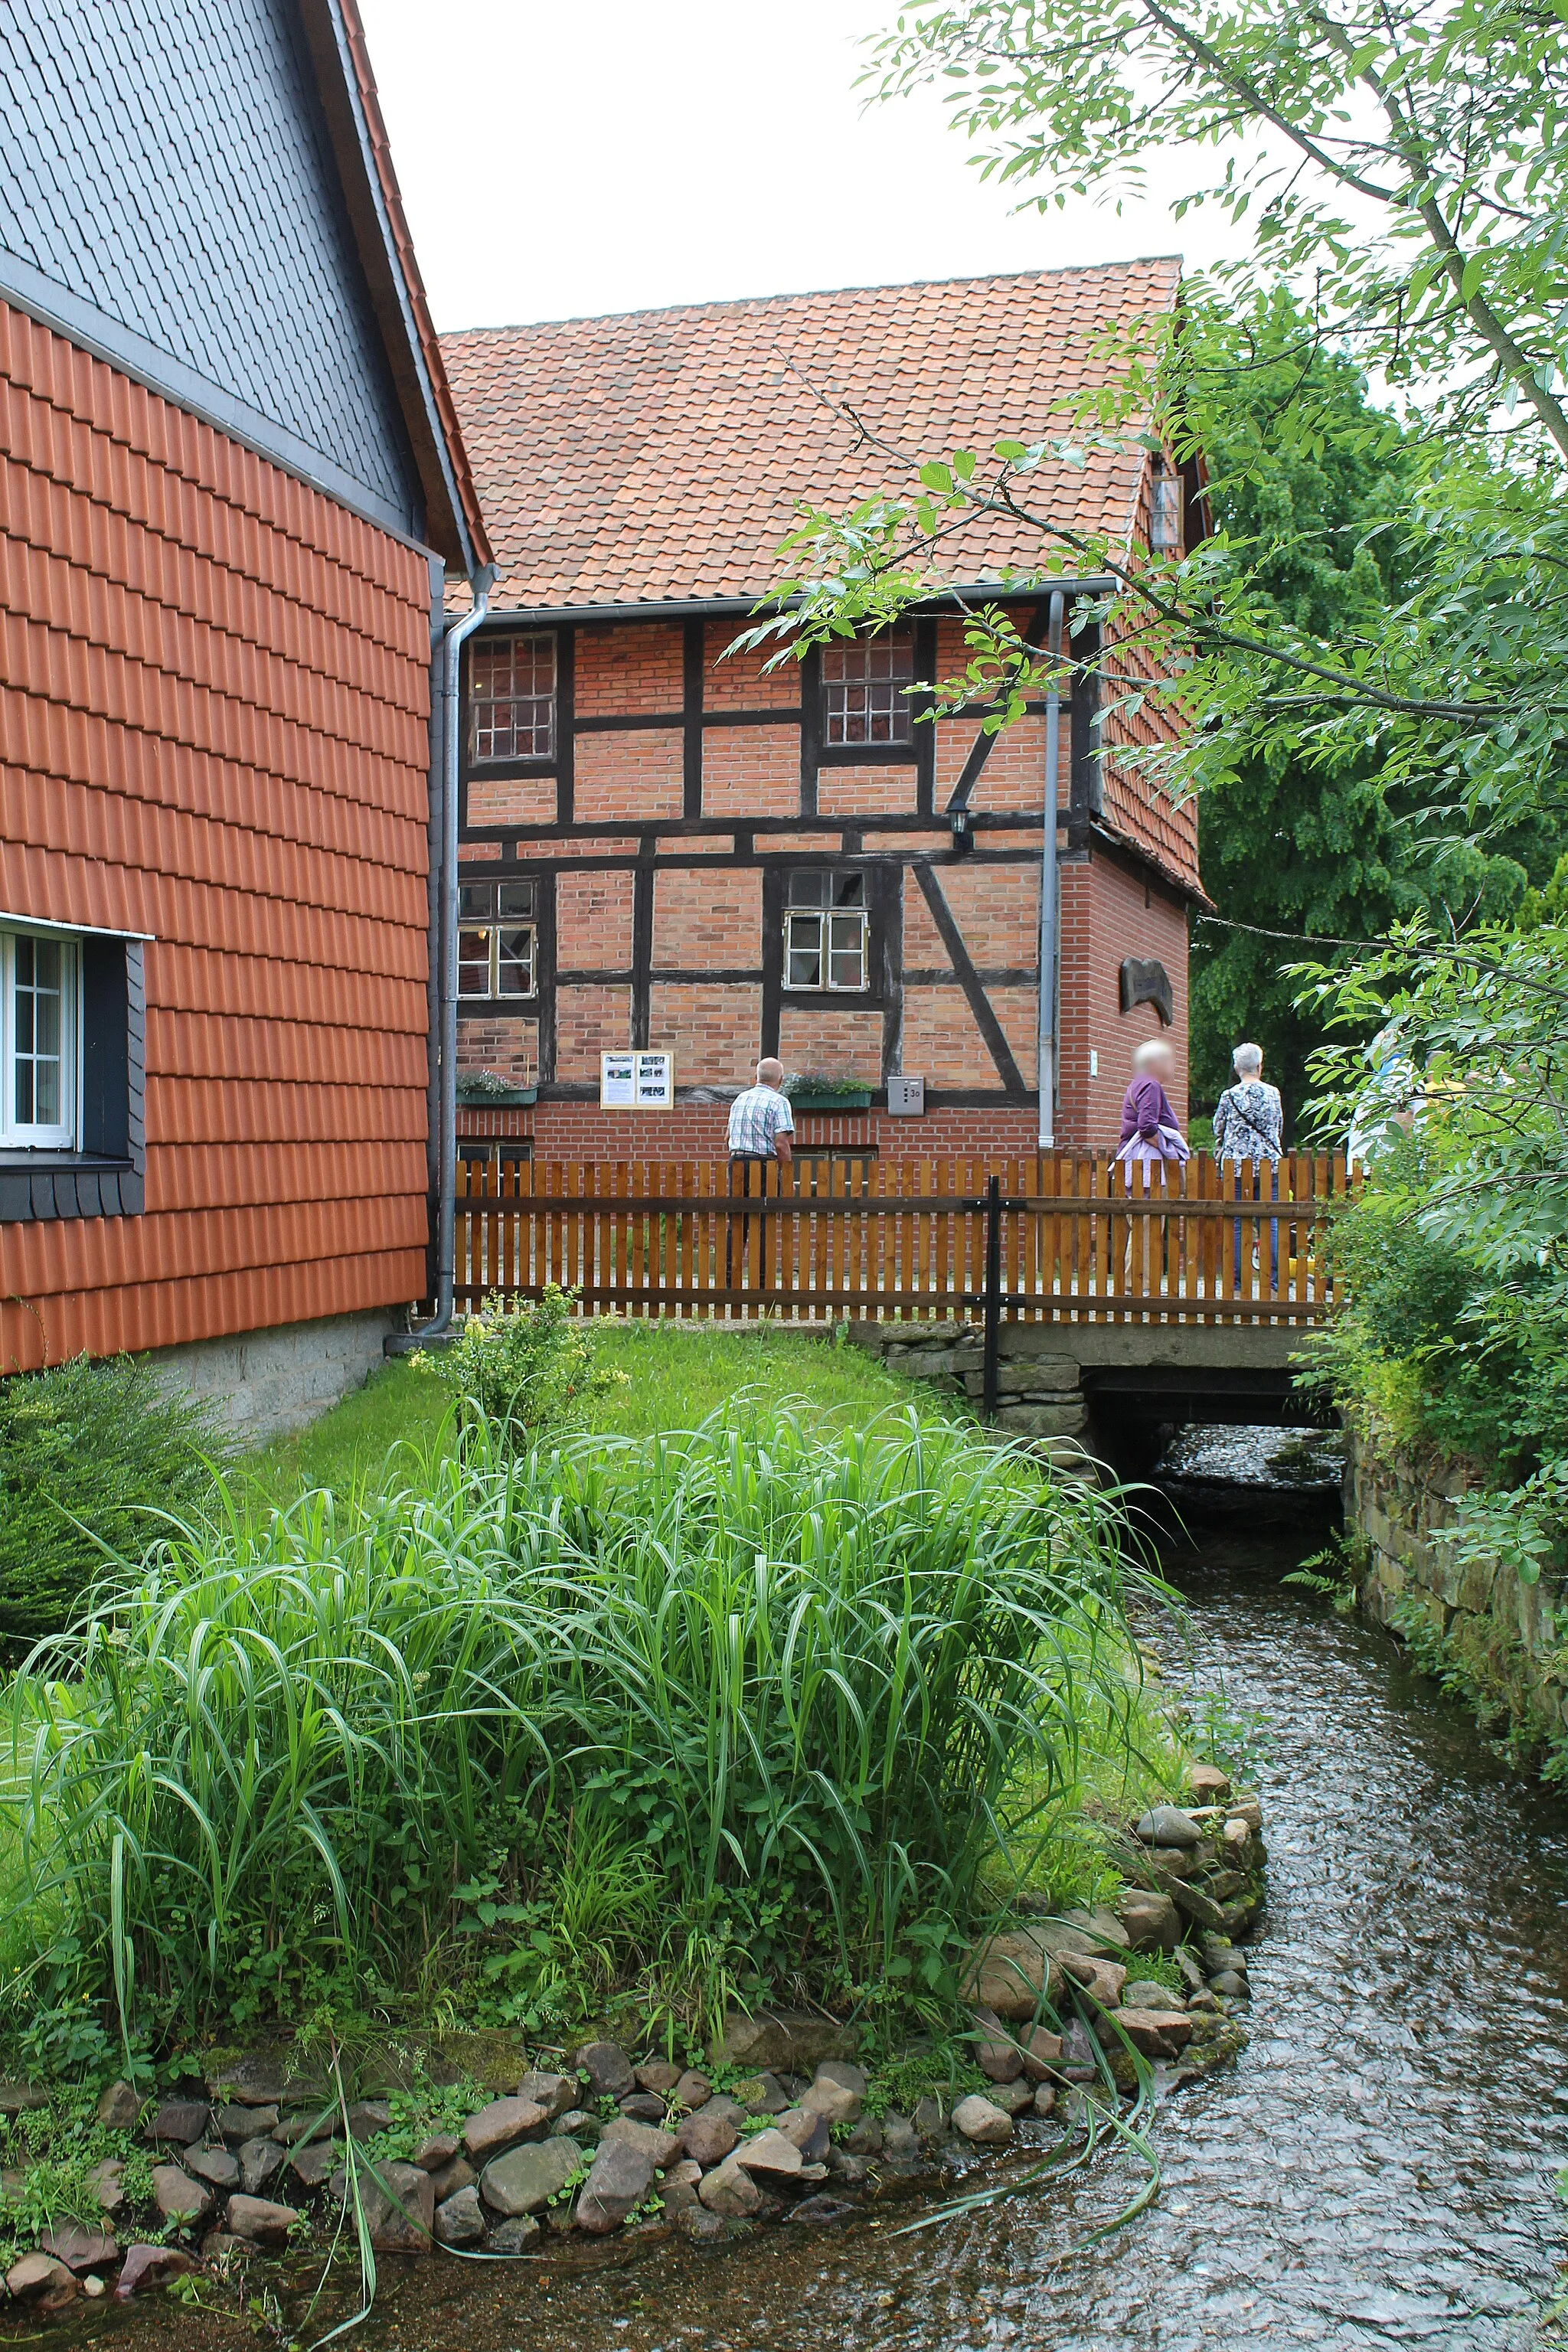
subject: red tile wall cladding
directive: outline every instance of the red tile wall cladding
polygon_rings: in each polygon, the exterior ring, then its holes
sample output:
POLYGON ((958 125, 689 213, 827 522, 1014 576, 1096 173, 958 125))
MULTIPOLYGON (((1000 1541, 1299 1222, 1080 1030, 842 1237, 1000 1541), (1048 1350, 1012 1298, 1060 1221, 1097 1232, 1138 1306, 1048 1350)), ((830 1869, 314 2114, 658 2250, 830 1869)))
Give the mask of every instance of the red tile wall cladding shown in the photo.
POLYGON ((140 1349, 416 1299, 425 1286, 426 850, 429 578, 424 557, 16 311, 0 307, 0 908, 13 915, 147 933, 146 1212, 142 1216, 0 1225, 0 1364, 8 1370, 88 1351, 140 1349))

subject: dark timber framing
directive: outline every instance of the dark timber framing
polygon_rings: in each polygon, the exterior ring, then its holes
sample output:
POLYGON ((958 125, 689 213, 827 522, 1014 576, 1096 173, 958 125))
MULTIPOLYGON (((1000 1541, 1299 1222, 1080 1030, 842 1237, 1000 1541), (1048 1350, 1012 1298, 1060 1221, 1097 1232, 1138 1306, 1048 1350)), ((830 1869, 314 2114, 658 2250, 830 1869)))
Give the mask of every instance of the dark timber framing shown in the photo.
MULTIPOLYGON (((937 730, 930 721, 938 662, 938 614, 915 615, 911 740, 894 744, 826 746, 822 664, 815 649, 801 661, 797 702, 742 709, 706 709, 708 621, 748 609, 732 603, 673 603, 634 607, 492 614, 485 635, 552 630, 557 640, 554 757, 473 766, 465 726, 460 810, 464 842, 479 853, 461 861, 465 878, 499 881, 523 875, 539 882, 539 974, 535 997, 510 1003, 467 999, 460 1010, 470 1016, 538 1018, 541 1098, 581 1102, 597 1099, 596 1084, 555 1081, 559 992, 584 985, 626 989, 631 1045, 653 1045, 652 989, 658 982, 761 987, 760 1050, 776 1054, 785 1004, 820 1014, 824 1056, 831 1059, 834 1014, 857 1010, 880 1013, 882 1077, 902 1069, 905 992, 961 990, 997 1074, 995 1087, 927 1087, 932 1108, 1018 1107, 1036 1100, 991 1003, 991 991, 1035 987, 1034 966, 974 962, 941 883, 943 867, 1038 868, 1038 849, 1017 837, 1039 830, 1045 809, 973 809, 971 801, 996 739, 979 728, 955 783, 939 808, 936 791, 937 730), (790 868, 853 866, 866 874, 871 962, 865 992, 792 992, 784 987, 784 908, 790 868), (757 962, 694 971, 690 963, 655 962, 655 877, 661 869, 694 873, 710 868, 761 872, 763 917, 757 962), (679 637, 680 700, 667 710, 575 716, 575 626, 662 624, 679 637), (680 747, 680 814, 577 820, 574 746, 579 733, 678 734, 680 747), (780 729, 799 730, 799 801, 793 814, 712 814, 704 805, 704 738, 709 730, 780 729), (630 966, 557 970, 556 877, 589 873, 628 873, 632 881, 630 966), (822 770, 911 768, 913 809, 822 814, 817 784, 822 770), (552 779, 554 820, 470 825, 468 790, 477 775, 495 781, 552 779), (948 967, 903 969, 904 877, 912 874, 949 958, 948 967), (955 847, 952 818, 964 815, 969 841, 955 847)), ((1086 619, 1071 626, 1074 671, 1065 730, 1066 803, 1057 813, 1068 861, 1104 856, 1169 898, 1194 894, 1149 851, 1111 833, 1105 823, 1100 743, 1100 623, 1086 619)), ((1047 605, 1037 593, 1021 632, 1032 647, 1043 637, 1047 605)), ((1065 582, 1071 601, 1110 584, 1065 582)), ((678 1096, 707 1093, 698 1079, 678 1096)))
POLYGON ((914 865, 915 877, 947 950, 955 974, 1010 1100, 1021 1102, 1029 1098, 1023 1077, 945 898, 939 877, 929 860, 917 860, 914 865))
POLYGON ((631 1043, 634 1047, 647 1048, 650 1041, 652 962, 654 912, 655 836, 650 833, 643 835, 634 875, 631 993, 631 1043))

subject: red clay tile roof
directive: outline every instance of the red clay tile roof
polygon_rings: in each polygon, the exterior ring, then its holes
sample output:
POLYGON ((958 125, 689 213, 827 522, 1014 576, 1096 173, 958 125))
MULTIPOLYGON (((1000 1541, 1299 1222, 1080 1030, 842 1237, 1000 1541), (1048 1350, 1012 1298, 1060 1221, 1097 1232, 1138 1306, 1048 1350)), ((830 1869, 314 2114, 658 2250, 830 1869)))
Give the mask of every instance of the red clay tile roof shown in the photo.
MULTIPOLYGON (((442 349, 500 571, 492 604, 537 609, 753 596, 779 575, 774 554, 801 499, 844 508, 881 488, 907 488, 908 476, 860 443, 845 406, 916 460, 1062 427, 1074 397, 1109 373, 1095 347, 1104 331, 1166 314, 1178 298, 1180 261, 1163 257, 1105 267, 805 294, 444 335, 442 349)), ((1144 461, 1137 452, 1053 467, 1035 479, 1055 521, 1126 541, 1144 461)), ((1030 561, 1038 541, 1008 541, 988 520, 946 557, 946 577, 975 580, 1007 560, 1030 561)))

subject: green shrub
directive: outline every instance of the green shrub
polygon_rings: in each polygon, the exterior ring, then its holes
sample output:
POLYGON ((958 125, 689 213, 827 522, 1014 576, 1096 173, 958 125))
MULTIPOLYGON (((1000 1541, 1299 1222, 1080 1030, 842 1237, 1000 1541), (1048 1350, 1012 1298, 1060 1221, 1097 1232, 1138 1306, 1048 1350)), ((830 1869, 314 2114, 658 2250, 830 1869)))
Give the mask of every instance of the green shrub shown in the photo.
POLYGON ((1463 1460, 1472 1487, 1458 1511, 1456 1562, 1511 1560, 1526 1584, 1568 1569, 1568 997, 1562 985, 1568 940, 1554 884, 1517 929, 1490 923, 1443 939, 1410 927, 1353 969, 1316 977, 1312 994, 1339 1027, 1380 1031, 1373 1047, 1325 1047, 1315 1072, 1332 1090, 1319 1108, 1366 1140, 1373 1158, 1361 1195, 1334 1221, 1331 1255, 1348 1297, 1310 1346, 1311 1377, 1381 1444, 1393 1443, 1463 1460), (1400 1133, 1394 1102, 1408 1096, 1412 1132, 1400 1133))
POLYGON ((209 1460, 222 1458, 223 1440, 208 1416, 179 1393, 167 1391, 146 1368, 124 1358, 102 1363, 79 1358, 56 1369, 0 1380, 0 1654, 14 1659, 34 1641, 63 1630, 87 1589, 112 1569, 105 1552, 139 1557, 156 1530, 152 1513, 188 1510, 210 1487, 209 1460))
POLYGON ((457 1340, 436 1355, 415 1357, 457 1391, 465 1412, 516 1444, 525 1444, 544 1431, 579 1420, 590 1398, 626 1381, 626 1376, 595 1368, 589 1327, 574 1317, 572 1295, 551 1284, 533 1304, 496 1295, 486 1300, 483 1314, 468 1316, 457 1340))
POLYGON ((1384 1154, 1361 1191, 1332 1225, 1328 1250, 1345 1300, 1331 1325, 1310 1342, 1310 1382, 1381 1428, 1391 1441, 1478 1463, 1501 1486, 1523 1475, 1541 1448, 1568 1444, 1568 1383, 1556 1339, 1561 1311, 1548 1270, 1527 1262, 1512 1268, 1507 1291, 1469 1237, 1427 1217, 1427 1204, 1448 1182, 1455 1139, 1436 1125, 1416 1139, 1402 1138, 1384 1154), (1550 1348, 1535 1344, 1537 1324, 1552 1332, 1550 1348))
POLYGON ((310 1972, 395 1989, 464 1914, 478 1967, 500 1958, 513 2003, 549 2000, 597 1944, 608 1973, 702 1980, 714 2001, 748 1967, 760 1983, 838 1982, 938 1944, 969 1911, 1010 1790, 1024 1784, 1039 1808, 1072 1780, 1081 1711, 1126 1703, 1118 1517, 1105 1500, 1051 1486, 1031 1463, 903 1414, 840 1436, 784 1412, 753 1425, 743 1409, 647 1444, 582 1436, 520 1457, 476 1440, 395 1497, 341 1503, 317 1493, 260 1523, 235 1510, 156 1549, 142 1583, 43 1652, 13 1685, 13 1811, 21 1883, 9 1927, 77 1955, 79 1980, 149 2025, 292 2009, 310 1972))

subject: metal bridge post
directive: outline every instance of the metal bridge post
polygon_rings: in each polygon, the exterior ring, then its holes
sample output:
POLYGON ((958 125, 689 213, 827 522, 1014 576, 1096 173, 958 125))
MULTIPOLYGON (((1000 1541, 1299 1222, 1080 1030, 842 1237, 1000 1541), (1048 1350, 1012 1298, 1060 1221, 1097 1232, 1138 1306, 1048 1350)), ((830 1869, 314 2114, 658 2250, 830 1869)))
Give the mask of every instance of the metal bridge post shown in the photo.
POLYGON ((997 1412, 999 1340, 1002 1299, 1001 1192, 999 1175, 988 1177, 985 1205, 985 1255, 984 1258, 983 1409, 985 1421, 994 1421, 997 1412))

